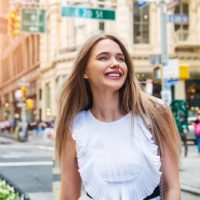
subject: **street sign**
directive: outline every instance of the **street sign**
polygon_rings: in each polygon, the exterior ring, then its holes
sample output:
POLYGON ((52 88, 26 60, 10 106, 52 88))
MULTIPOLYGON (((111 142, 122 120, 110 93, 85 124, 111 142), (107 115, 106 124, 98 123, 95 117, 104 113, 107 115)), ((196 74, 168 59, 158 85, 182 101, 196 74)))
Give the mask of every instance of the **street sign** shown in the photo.
POLYGON ((167 4, 167 10, 171 10, 172 9, 178 5, 180 4, 180 0, 174 0, 168 3, 167 4))
POLYGON ((188 23, 189 19, 188 15, 184 14, 175 14, 171 15, 168 15, 168 22, 177 23, 188 23))
POLYGON ((85 7, 69 6, 62 6, 61 9, 61 16, 66 17, 74 17, 85 18, 101 20, 115 20, 115 10, 97 9, 85 7))
POLYGON ((22 8, 21 13, 21 30, 22 32, 33 33, 37 33, 35 34, 41 33, 45 33, 46 29, 46 11, 44 9, 30 8, 22 8))
POLYGON ((171 86, 171 85, 175 85, 179 83, 179 79, 169 79, 171 80, 167 80, 166 83, 167 84, 171 86))
POLYGON ((163 67, 163 79, 179 79, 179 59, 169 59, 168 62, 167 66, 163 67))
POLYGON ((141 9, 145 7, 148 3, 146 0, 138 0, 137 3, 137 8, 141 9))

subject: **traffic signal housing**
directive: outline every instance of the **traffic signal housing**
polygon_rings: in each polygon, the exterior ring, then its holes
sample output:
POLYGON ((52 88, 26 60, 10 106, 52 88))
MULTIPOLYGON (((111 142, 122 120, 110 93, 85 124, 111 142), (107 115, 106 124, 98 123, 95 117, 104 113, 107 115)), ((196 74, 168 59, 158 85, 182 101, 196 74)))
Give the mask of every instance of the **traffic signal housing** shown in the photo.
POLYGON ((20 15, 19 10, 15 9, 13 11, 12 9, 9 13, 8 20, 8 33, 13 36, 16 36, 20 34, 21 24, 20 26, 21 19, 20 15))
POLYGON ((32 110, 34 107, 34 101, 33 100, 29 98, 29 99, 26 100, 26 106, 27 110, 32 110))
POLYGON ((157 66, 156 64, 153 68, 153 80, 156 81, 163 79, 162 78, 162 67, 159 63, 157 66))
POLYGON ((28 88, 24 85, 20 87, 22 97, 22 101, 25 101, 26 99, 27 89, 28 88))

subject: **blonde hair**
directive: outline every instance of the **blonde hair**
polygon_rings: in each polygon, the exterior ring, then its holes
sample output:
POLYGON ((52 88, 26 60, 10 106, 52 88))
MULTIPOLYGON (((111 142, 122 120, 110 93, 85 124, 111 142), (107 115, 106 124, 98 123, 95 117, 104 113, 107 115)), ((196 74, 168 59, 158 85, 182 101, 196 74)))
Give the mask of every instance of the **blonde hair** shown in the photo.
POLYGON ((123 86, 119 91, 121 110, 126 113, 130 112, 134 114, 139 114, 146 123, 150 125, 153 134, 162 154, 163 151, 163 145, 167 146, 170 152, 171 157, 178 163, 178 156, 179 152, 178 150, 179 138, 176 126, 170 110, 166 105, 154 97, 148 95, 143 92, 137 79, 131 59, 130 55, 121 41, 112 35, 101 33, 93 35, 84 43, 75 60, 72 72, 68 80, 64 83, 59 101, 59 107, 56 126, 56 150, 58 161, 60 161, 64 153, 64 148, 66 144, 67 138, 70 133, 70 128, 77 113, 83 110, 86 110, 92 107, 92 96, 89 84, 83 77, 86 66, 94 46, 100 41, 105 39, 109 39, 117 43, 120 47, 124 55, 126 64, 128 68, 128 73, 127 78, 123 86))

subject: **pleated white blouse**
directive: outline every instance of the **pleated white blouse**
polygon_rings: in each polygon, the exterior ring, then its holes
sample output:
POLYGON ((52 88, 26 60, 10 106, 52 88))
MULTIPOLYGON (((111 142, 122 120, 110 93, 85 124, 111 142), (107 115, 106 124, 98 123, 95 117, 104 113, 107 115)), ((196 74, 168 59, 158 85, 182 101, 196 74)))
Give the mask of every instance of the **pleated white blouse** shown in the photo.
MULTIPOLYGON (((115 121, 109 122, 104 122, 95 118, 89 110, 80 112, 75 119, 71 130, 72 136, 76 143, 79 172, 86 191, 95 200, 142 200, 146 197, 152 194, 155 188, 159 185, 161 177, 161 173, 160 169, 161 165, 160 157, 157 153, 158 147, 154 142, 152 135, 145 125, 142 119, 138 116, 132 117, 130 113, 115 121)), ((157 197, 153 200, 159 200, 161 197, 157 197)))

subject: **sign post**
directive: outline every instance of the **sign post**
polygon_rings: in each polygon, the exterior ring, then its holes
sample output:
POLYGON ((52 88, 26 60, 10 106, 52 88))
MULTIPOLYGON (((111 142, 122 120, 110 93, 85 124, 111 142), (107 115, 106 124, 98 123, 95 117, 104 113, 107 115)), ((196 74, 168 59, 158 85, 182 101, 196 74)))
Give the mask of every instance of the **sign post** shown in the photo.
POLYGON ((21 31, 24 32, 36 34, 41 33, 45 33, 46 29, 46 11, 44 9, 32 8, 22 8, 21 13, 21 31))

